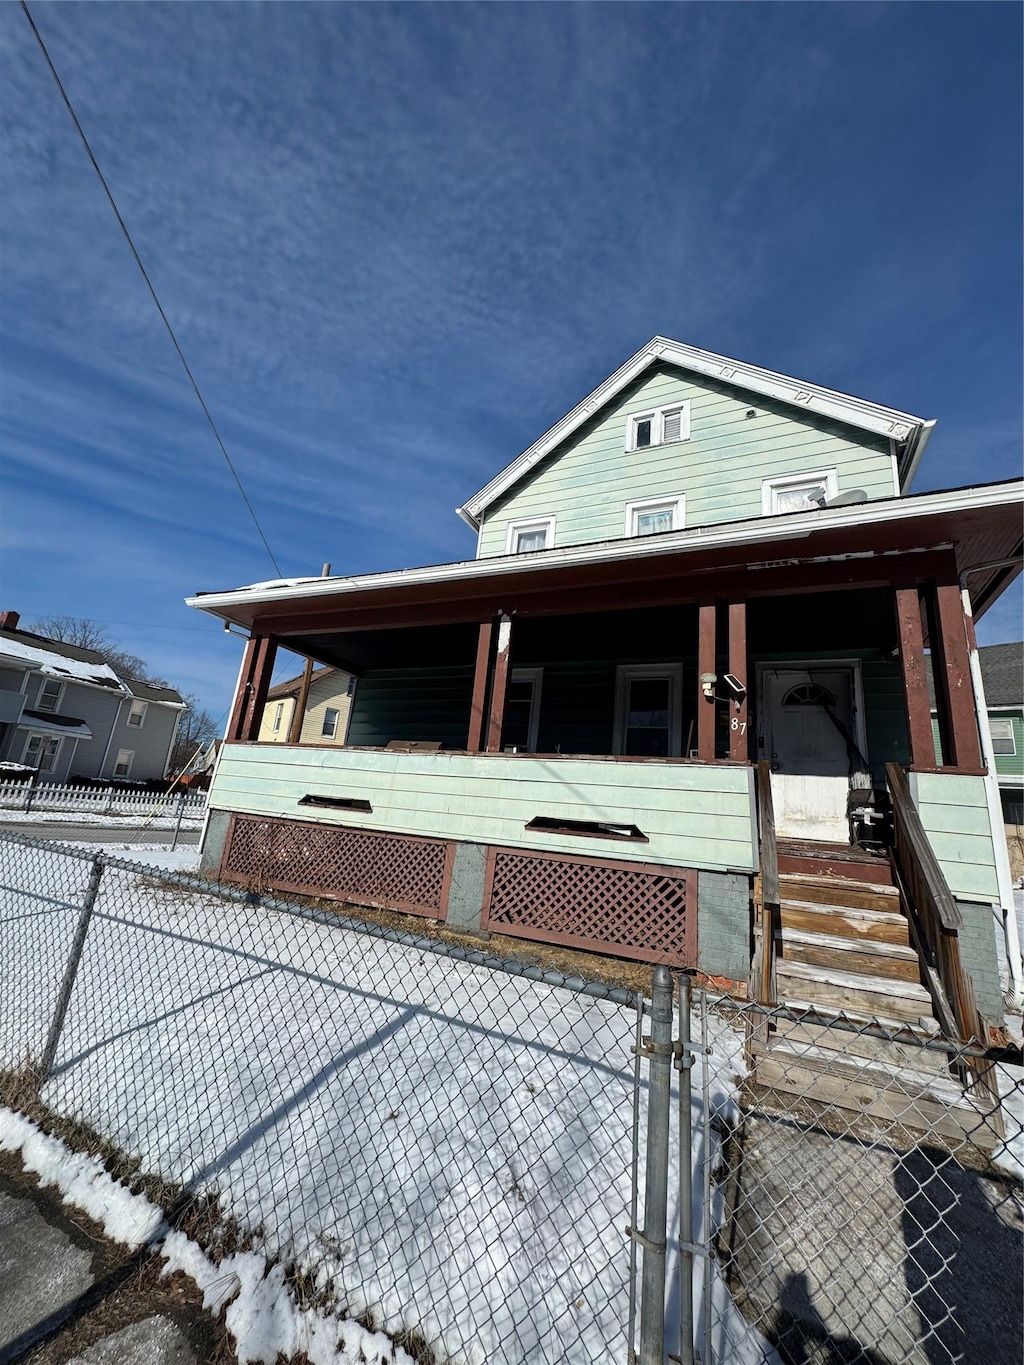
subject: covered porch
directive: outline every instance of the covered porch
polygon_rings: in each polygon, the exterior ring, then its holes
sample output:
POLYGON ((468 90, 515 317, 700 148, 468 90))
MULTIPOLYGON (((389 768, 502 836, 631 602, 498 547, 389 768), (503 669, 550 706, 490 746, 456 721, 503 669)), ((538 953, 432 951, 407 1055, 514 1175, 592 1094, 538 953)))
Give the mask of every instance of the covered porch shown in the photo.
MULTIPOLYGON (((691 532, 345 580, 305 580, 194 600, 252 631, 210 805, 225 815, 204 857, 221 875, 424 914, 454 925, 674 962, 740 981, 750 970, 750 889, 761 860, 753 765, 769 763, 779 836, 842 845, 876 829, 885 805, 885 765, 895 763, 928 781, 939 826, 962 781, 975 784, 966 805, 976 808, 983 763, 972 662, 973 628, 961 576, 969 574, 976 610, 984 610, 1012 575, 1012 520, 983 499, 933 506, 869 522, 838 509, 691 532), (276 652, 281 646, 357 678, 346 747, 256 743, 276 652), (933 731, 926 679, 934 675, 939 724, 933 731)), ((982 830, 974 813, 968 831, 934 829, 935 844, 962 893, 998 901, 991 831, 982 830)))

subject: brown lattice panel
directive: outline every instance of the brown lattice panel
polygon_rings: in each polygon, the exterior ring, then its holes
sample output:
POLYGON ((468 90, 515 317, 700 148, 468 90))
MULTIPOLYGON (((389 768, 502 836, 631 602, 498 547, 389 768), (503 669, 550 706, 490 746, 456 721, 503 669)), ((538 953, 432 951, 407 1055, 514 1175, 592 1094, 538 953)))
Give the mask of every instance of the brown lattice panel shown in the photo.
POLYGON ((455 847, 448 842, 319 824, 242 815, 233 815, 220 871, 220 877, 260 889, 271 889, 348 900, 441 919, 445 916, 455 847))
POLYGON ((697 966, 697 873, 687 869, 621 862, 597 861, 563 855, 490 848, 487 855, 484 928, 508 935, 683 967, 697 966))

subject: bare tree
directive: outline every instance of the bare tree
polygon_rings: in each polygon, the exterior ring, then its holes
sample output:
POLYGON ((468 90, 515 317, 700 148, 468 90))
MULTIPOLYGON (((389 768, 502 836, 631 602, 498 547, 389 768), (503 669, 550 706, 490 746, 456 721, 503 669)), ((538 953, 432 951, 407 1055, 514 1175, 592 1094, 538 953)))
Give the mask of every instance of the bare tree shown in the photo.
POLYGON ((205 748, 218 736, 218 726, 213 717, 205 710, 200 707, 198 699, 194 694, 186 694, 183 699, 187 708, 181 717, 171 755, 170 770, 172 774, 179 773, 192 759, 198 750, 205 748))
POLYGON ((31 623, 30 630, 49 639, 97 652, 103 655, 109 666, 121 677, 145 683, 157 687, 169 687, 169 682, 154 674, 140 657, 122 649, 109 635, 103 626, 89 618, 78 618, 67 614, 38 618, 31 623))

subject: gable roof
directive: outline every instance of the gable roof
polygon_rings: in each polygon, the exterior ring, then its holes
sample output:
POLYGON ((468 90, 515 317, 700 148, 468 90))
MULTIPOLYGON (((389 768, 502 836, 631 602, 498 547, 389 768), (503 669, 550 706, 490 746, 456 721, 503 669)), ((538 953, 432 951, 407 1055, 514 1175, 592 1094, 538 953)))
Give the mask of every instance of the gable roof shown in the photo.
POLYGON ((909 486, 935 422, 848 395, 657 335, 456 511, 475 530, 479 528, 482 513, 554 449, 650 366, 661 362, 730 383, 742 389, 772 397, 804 411, 813 412, 890 439, 895 443, 902 492, 909 486))
POLYGON ((0 658, 53 677, 72 679, 119 690, 123 689, 120 680, 106 662, 103 654, 96 651, 52 640, 28 631, 16 629, 0 629, 0 658))
MULTIPOLYGON (((305 675, 301 674, 282 681, 269 689, 267 695, 268 700, 275 700, 298 695, 305 675)), ((310 676, 310 684, 316 682, 334 673, 343 671, 330 666, 325 666, 313 670, 310 676)))
POLYGON ((183 698, 177 690, 168 686, 159 686, 131 678, 125 677, 121 681, 134 698, 165 704, 184 706, 183 698))

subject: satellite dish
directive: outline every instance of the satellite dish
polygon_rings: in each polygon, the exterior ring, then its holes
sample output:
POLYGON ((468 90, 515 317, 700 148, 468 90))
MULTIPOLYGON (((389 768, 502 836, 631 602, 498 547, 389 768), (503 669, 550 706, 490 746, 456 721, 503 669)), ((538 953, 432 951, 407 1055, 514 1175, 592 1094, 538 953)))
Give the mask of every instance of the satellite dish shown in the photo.
POLYGON ((862 503, 868 500, 868 495, 864 489, 852 489, 825 500, 824 507, 838 507, 862 503))

